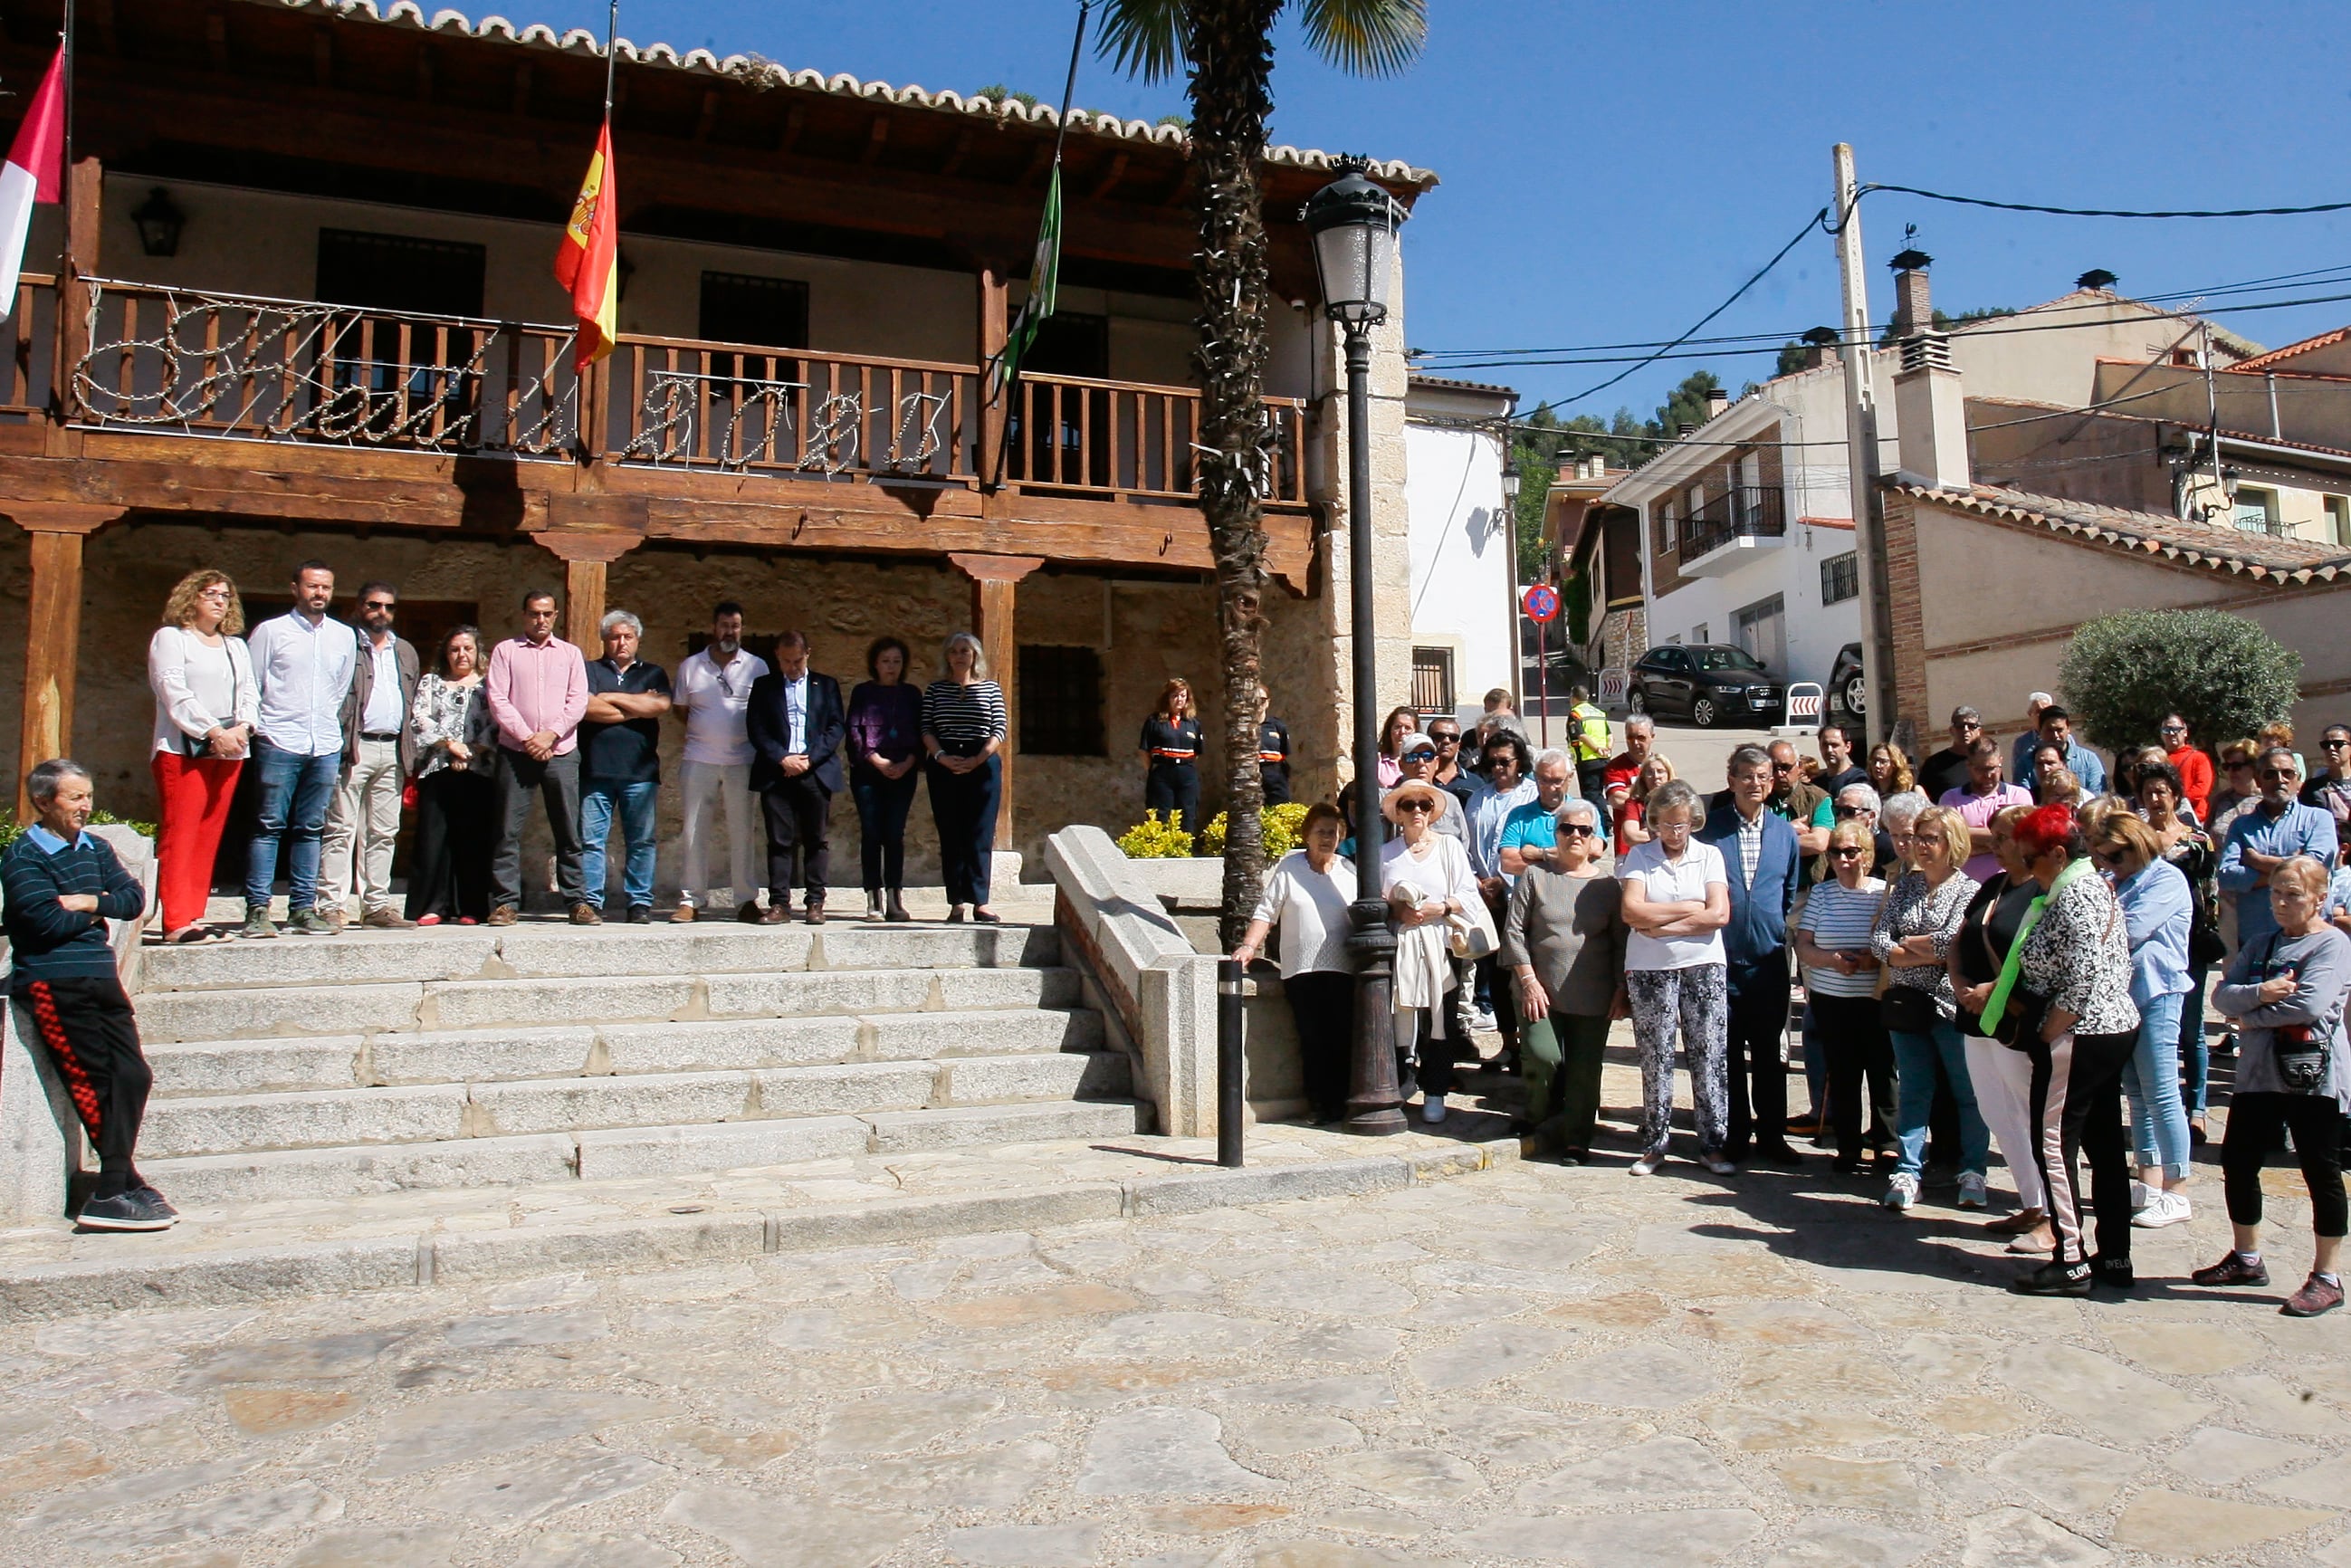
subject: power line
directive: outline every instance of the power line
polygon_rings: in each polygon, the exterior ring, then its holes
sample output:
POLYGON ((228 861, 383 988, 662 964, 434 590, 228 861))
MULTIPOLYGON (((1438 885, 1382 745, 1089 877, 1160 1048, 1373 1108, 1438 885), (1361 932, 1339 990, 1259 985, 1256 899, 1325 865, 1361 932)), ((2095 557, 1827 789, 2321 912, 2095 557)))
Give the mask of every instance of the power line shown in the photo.
POLYGON ((1929 200, 2001 210, 2072 216, 2135 219, 2229 219, 2255 217, 2304 215, 2351 210, 2351 200, 2298 206, 2205 210, 2140 211, 2115 209, 2081 209, 1952 194, 1906 185, 1872 183, 1860 185, 1857 196, 1881 192, 1906 193, 1929 200))

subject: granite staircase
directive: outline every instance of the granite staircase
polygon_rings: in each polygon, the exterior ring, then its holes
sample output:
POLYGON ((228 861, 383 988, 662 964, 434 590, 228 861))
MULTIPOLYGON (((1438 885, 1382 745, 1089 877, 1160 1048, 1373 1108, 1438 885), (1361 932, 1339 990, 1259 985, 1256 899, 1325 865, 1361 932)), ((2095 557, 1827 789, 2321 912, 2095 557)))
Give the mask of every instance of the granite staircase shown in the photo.
POLYGON ((1126 1056, 1109 1043, 1050 926, 736 925, 586 928, 543 925, 350 935, 145 950, 136 1006, 156 1082, 141 1142, 141 1169, 182 1207, 401 1191, 675 1175, 966 1146, 1126 1135, 1138 1131, 1126 1056))

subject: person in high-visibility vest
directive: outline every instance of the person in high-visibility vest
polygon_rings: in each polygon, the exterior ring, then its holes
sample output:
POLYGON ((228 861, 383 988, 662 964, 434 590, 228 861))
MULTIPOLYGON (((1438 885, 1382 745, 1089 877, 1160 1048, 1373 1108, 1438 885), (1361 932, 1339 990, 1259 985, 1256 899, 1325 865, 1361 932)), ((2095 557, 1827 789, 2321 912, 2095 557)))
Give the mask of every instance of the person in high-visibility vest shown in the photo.
POLYGON ((1580 685, 1571 689, 1572 754, 1576 765, 1580 793, 1605 814, 1604 775, 1614 748, 1611 727, 1605 712, 1592 703, 1589 687, 1580 685))

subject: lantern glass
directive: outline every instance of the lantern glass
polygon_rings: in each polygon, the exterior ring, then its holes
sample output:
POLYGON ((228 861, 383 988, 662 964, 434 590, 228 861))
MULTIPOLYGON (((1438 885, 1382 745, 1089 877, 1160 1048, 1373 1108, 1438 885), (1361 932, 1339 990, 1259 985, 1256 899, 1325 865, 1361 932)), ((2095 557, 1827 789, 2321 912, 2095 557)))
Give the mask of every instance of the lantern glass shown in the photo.
POLYGON ((1311 198, 1303 215, 1313 239, 1315 258, 1326 311, 1334 319, 1353 324, 1368 324, 1384 319, 1392 304, 1396 231, 1405 214, 1400 204, 1359 172, 1351 172, 1311 198))

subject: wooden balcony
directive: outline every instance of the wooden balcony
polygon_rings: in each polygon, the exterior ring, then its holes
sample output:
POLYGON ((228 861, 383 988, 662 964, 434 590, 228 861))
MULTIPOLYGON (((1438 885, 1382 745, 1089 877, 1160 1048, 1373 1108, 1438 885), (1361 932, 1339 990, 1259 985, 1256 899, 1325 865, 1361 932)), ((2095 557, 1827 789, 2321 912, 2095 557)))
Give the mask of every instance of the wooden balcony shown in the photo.
MULTIPOLYGON (((46 348, 57 327, 53 280, 27 277, 18 292, 13 374, 0 418, 26 419, 56 407, 73 430, 525 460, 794 481, 916 483, 977 491, 985 487, 1136 505, 1186 505, 1196 497, 1197 391, 1045 375, 1022 379, 992 422, 980 366, 630 335, 583 381, 574 371, 569 327, 400 313, 86 279, 88 341, 63 377, 67 396, 58 401, 46 348)), ((1273 441, 1264 461, 1261 496, 1270 508, 1304 507, 1304 403, 1268 397, 1273 441)))

